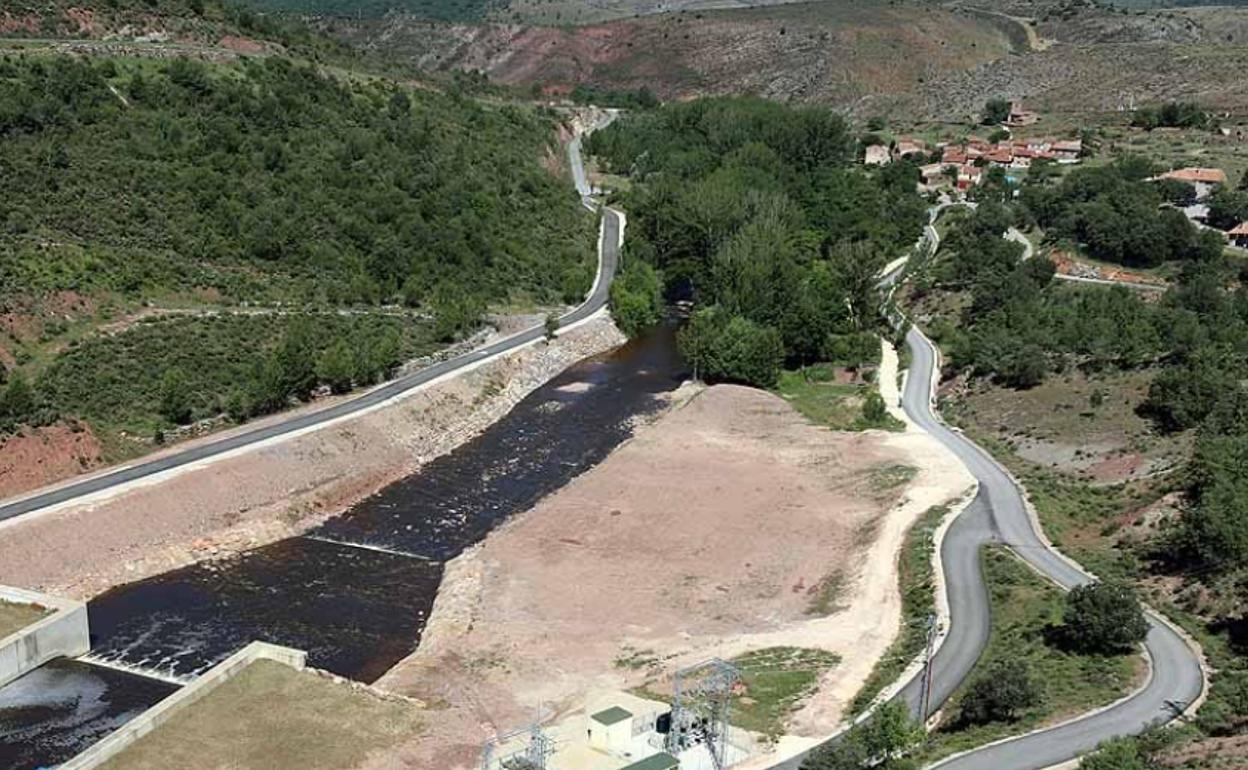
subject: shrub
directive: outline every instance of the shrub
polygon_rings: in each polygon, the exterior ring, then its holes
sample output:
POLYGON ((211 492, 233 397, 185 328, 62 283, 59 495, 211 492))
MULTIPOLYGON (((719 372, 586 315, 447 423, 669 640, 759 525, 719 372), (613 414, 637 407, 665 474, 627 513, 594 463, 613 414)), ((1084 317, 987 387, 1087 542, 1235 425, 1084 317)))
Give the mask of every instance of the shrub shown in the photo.
POLYGON ((961 703, 961 721, 970 724, 983 724, 996 721, 1012 721, 1018 717, 1019 712, 1038 703, 1041 696, 1040 688, 1024 662, 1015 660, 1001 660, 993 663, 970 686, 961 703))
POLYGON ((1083 758, 1079 765, 1080 770, 1149 770, 1149 765, 1140 750, 1138 742, 1135 738, 1117 738, 1103 743, 1098 747, 1097 752, 1083 758))
POLYGON ((1105 654, 1122 652, 1143 641, 1148 631, 1148 626, 1140 603, 1133 587, 1127 584, 1114 582, 1098 582, 1076 587, 1067 595, 1063 618, 1064 622, 1063 635, 1066 641, 1079 651, 1105 654))

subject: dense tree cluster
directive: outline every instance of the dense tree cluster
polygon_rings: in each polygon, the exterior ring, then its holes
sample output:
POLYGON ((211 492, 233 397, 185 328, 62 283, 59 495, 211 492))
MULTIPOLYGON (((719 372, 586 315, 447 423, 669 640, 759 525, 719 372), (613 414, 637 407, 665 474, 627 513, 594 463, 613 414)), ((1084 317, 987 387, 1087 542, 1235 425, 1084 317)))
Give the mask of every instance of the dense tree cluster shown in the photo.
POLYGON ((234 299, 368 303, 396 299, 421 306, 441 289, 497 301, 526 293, 540 301, 580 297, 592 281, 591 227, 570 188, 538 163, 552 135, 551 122, 521 108, 485 106, 426 93, 340 81, 280 58, 254 59, 223 68, 180 59, 153 67, 133 63, 41 57, 0 61, 0 188, 7 192, 0 213, 0 279, 15 291, 112 290, 134 295, 167 289, 210 288, 234 299))
POLYGON ((322 385, 338 393, 388 377, 402 361, 434 349, 430 325, 408 314, 294 314, 250 314, 168 318, 141 324, 123 334, 95 337, 78 344, 57 358, 31 389, 19 372, 0 392, 0 425, 45 423, 63 415, 84 418, 97 426, 116 427, 143 435, 159 428, 225 413, 238 420, 276 411, 293 402, 307 399, 322 385))
POLYGON ((609 303, 613 317, 620 330, 630 337, 635 337, 647 329, 656 325, 662 320, 664 311, 663 288, 661 278, 651 265, 651 261, 643 257, 641 252, 649 245, 630 240, 626 242, 624 260, 610 288, 609 303))
MULTIPOLYGON (((0 58, 0 283, 0 312, 26 313, 44 298, 67 292, 124 307, 149 300, 232 305, 246 303, 318 309, 402 303, 434 318, 417 336, 448 342, 477 325, 488 302, 576 302, 593 281, 593 217, 585 213, 570 186, 542 165, 542 157, 556 152, 553 118, 521 107, 486 105, 448 96, 331 77, 314 68, 274 56, 217 66, 183 59, 161 62, 40 56, 0 58)), ((203 333, 222 336, 185 349, 189 357, 172 369, 164 365, 170 353, 149 345, 142 329, 123 333, 147 359, 126 358, 126 381, 110 380, 125 368, 99 351, 113 342, 87 343, 23 374, 0 371, 0 429, 76 416, 108 425, 149 425, 160 417, 174 424, 225 407, 238 418, 279 409, 292 399, 306 399, 310 382, 341 391, 376 380, 414 347, 355 331, 299 348, 300 376, 291 375, 289 362, 226 367, 228 382, 205 377, 197 356, 234 343, 233 327, 204 324, 203 333)), ((19 350, 19 365, 32 357, 19 350)))
POLYGON ((981 112, 981 124, 990 126, 1000 124, 1008 119, 1013 105, 1009 99, 995 98, 987 101, 981 112))
POLYGON ((1211 124, 1210 114, 1198 104, 1190 102, 1169 102, 1159 105, 1152 105, 1138 108, 1132 117, 1132 125, 1149 130, 1161 127, 1176 128, 1208 128, 1211 124))
POLYGON ((1223 188, 1214 191, 1208 201, 1208 223, 1213 226, 1228 230, 1243 222, 1248 221, 1248 188, 1244 188, 1241 182, 1241 189, 1235 190, 1223 188))
POLYGON ((937 262, 914 279, 920 295, 932 285, 969 292, 970 299, 957 325, 946 320, 933 323, 930 331, 950 352, 951 366, 1019 387, 1035 385, 1051 372, 1073 367, 1089 370, 1156 368, 1143 409, 1163 431, 1196 431, 1195 449, 1186 473, 1187 505, 1170 547, 1170 557, 1227 571, 1248 560, 1248 368, 1248 289, 1243 288, 1241 267, 1211 243, 1183 262, 1175 284, 1160 301, 1148 301, 1127 289, 1060 284, 1051 280, 1054 269, 1041 258, 1020 262, 1021 249, 1000 237, 1013 219, 1009 209, 985 204, 952 228, 937 262))
POLYGON ((571 99, 579 104, 632 109, 650 109, 658 106, 660 102, 656 95, 647 87, 643 86, 633 90, 628 90, 605 88, 591 84, 582 83, 575 86, 569 94, 571 99))
POLYGON ((1095 258, 1136 267, 1154 267, 1170 261, 1207 259, 1220 255, 1224 243, 1217 233, 1202 233, 1176 208, 1158 208, 1165 198, 1173 199, 1177 192, 1172 185, 1160 186, 1146 180, 1153 171, 1150 165, 1137 159, 1126 159, 1105 167, 1079 169, 1070 173, 1057 186, 1029 185, 1023 187, 1021 198, 1027 212, 1057 240, 1066 239, 1080 244, 1095 258))
POLYGON ((871 174, 853 166, 854 141, 843 119, 823 108, 795 108, 755 99, 705 99, 631 115, 592 136, 587 147, 613 171, 630 175, 635 183, 622 202, 632 218, 629 236, 637 253, 659 271, 669 292, 692 290, 702 310, 681 336, 683 350, 706 376, 763 385, 773 385, 781 363, 822 360, 844 347, 845 336, 876 330, 880 322, 876 278, 888 255, 898 254, 916 239, 924 220, 924 202, 915 194, 916 168, 900 163, 871 174))

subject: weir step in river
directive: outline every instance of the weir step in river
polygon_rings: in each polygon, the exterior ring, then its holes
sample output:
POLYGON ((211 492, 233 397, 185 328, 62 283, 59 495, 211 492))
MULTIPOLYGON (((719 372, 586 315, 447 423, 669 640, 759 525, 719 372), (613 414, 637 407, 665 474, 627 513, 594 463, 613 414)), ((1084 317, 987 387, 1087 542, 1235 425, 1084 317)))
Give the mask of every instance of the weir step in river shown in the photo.
POLYGON ((477 437, 307 533, 220 560, 198 563, 111 590, 88 602, 93 647, 90 657, 109 667, 66 661, 39 670, 0 689, 0 770, 28 770, 65 761, 176 688, 169 682, 195 677, 254 639, 307 650, 309 665, 370 683, 415 650, 440 584, 446 562, 479 541, 511 515, 527 509, 602 460, 632 433, 636 419, 656 412, 685 376, 668 328, 614 351, 576 364, 520 402, 511 412, 477 437), (40 701, 36 678, 57 677, 58 684, 40 701), (152 672, 163 679, 136 677, 120 668, 152 672))

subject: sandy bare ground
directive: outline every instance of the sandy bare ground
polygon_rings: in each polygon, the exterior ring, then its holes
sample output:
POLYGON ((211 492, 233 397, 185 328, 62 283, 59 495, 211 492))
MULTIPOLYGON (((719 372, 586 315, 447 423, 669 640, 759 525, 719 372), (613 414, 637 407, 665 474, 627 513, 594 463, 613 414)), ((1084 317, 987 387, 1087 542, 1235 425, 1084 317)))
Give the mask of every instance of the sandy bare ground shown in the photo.
POLYGON ((367 768, 469 768, 489 734, 530 721, 540 704, 560 715, 575 712, 589 692, 630 687, 700 659, 780 645, 820 648, 839 653, 845 661, 827 674, 818 692, 792 720, 791 731, 804 737, 829 733, 900 625, 895 559, 906 529, 918 514, 961 493, 961 477, 925 444, 923 434, 837 433, 810 425, 782 400, 766 392, 716 385, 645 429, 601 465, 490 536, 484 543, 452 563, 419 649, 377 684, 421 699, 440 710, 425 732, 367 768), (811 614, 813 598, 824 579, 840 574, 845 587, 835 603, 843 608, 824 618, 811 614), (878 470, 901 464, 920 469, 909 486, 881 488, 878 470))
POLYGON ((29 515, 0 524, 0 583, 81 598, 89 597, 105 589, 203 559, 261 545, 305 529, 393 481, 413 472, 423 463, 458 446, 499 418, 523 397, 575 361, 619 344, 624 339, 609 320, 602 317, 563 334, 554 343, 531 346, 418 392, 385 408, 294 438, 196 467, 172 478, 136 488, 102 502, 29 515))

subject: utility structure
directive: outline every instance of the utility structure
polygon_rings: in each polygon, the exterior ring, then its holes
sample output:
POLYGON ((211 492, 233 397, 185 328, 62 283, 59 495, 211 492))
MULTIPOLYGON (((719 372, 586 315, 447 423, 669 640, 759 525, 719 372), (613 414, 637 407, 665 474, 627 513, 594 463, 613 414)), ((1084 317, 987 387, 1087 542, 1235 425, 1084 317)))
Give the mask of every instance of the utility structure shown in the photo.
POLYGON ((547 770, 547 760, 554 750, 553 742, 541 728, 539 721, 535 721, 527 727, 496 736, 485 744, 482 754, 481 770, 547 770))
POLYGON ((926 640, 924 662, 922 673, 922 684, 920 700, 920 724, 925 726, 930 714, 930 709, 933 674, 933 662, 934 646, 938 631, 937 617, 930 613, 926 620, 926 640))
POLYGON ((741 678, 739 670, 726 661, 716 658, 677 671, 674 678, 671 723, 665 746, 672 755, 700 745, 705 746, 716 769, 721 770, 726 767, 730 712, 732 695, 741 678))

